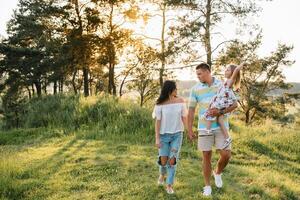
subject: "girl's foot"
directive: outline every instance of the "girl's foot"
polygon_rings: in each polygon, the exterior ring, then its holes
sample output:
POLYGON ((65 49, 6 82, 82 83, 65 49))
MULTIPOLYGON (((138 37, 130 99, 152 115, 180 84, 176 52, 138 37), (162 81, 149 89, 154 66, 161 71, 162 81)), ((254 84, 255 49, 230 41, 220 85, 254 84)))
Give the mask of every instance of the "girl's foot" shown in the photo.
POLYGON ((158 179, 157 184, 161 186, 162 185, 164 184, 164 179, 166 178, 162 175, 160 175, 158 179))
POLYGON ((174 194, 174 189, 173 191, 172 185, 167 185, 166 190, 167 193, 170 194, 174 194))
POLYGON ((230 145, 232 142, 232 140, 229 136, 226 140, 225 138, 225 141, 222 147, 222 149, 224 149, 230 145))

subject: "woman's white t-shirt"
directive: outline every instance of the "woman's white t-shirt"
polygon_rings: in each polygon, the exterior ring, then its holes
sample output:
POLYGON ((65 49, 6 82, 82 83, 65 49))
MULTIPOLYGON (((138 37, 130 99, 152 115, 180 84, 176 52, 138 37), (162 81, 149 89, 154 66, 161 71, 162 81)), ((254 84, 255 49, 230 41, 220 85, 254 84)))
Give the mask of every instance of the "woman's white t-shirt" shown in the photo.
POLYGON ((176 133, 182 131, 184 131, 184 127, 183 123, 182 118, 183 117, 187 116, 187 110, 186 105, 183 101, 182 103, 175 103, 171 104, 157 105, 154 107, 153 118, 156 118, 157 120, 161 120, 160 133, 161 134, 170 133, 168 134, 176 133))

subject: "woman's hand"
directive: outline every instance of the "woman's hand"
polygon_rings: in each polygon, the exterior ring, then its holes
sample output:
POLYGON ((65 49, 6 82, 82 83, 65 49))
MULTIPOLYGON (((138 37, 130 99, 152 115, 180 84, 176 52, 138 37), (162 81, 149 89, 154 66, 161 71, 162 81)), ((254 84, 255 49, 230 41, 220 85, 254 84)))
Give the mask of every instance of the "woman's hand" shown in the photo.
POLYGON ((162 144, 158 141, 157 140, 155 146, 159 149, 160 149, 162 145, 160 145, 162 144))
POLYGON ((162 144, 161 146, 160 139, 160 138, 161 137, 157 136, 156 135, 155 142, 156 140, 155 145, 158 149, 161 148, 162 144))

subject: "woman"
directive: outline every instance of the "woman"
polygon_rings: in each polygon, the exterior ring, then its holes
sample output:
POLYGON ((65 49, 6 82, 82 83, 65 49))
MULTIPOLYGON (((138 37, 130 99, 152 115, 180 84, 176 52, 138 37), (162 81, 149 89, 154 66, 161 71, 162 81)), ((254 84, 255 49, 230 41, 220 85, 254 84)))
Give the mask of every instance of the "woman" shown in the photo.
POLYGON ((167 80, 164 83, 159 97, 156 102, 156 105, 154 109, 154 114, 156 119, 155 124, 156 147, 159 149, 159 158, 158 162, 160 175, 158 181, 158 185, 163 185, 166 178, 166 190, 169 195, 174 193, 173 187, 176 169, 176 164, 178 163, 180 148, 181 148, 184 128, 184 124, 186 127, 187 121, 186 117, 187 115, 187 111, 185 103, 183 98, 177 97, 177 93, 176 82, 167 80))

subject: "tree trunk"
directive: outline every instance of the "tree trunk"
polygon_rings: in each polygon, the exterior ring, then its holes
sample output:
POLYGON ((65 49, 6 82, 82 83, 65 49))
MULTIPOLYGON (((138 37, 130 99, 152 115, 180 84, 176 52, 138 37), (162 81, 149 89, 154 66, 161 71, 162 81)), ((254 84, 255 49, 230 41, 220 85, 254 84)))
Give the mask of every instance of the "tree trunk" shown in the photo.
POLYGON ((120 85, 119 94, 120 97, 123 95, 122 92, 123 87, 125 83, 125 81, 127 77, 128 76, 125 76, 120 85))
POLYGON ((89 83, 88 70, 87 68, 83 68, 84 85, 84 95, 85 97, 89 96, 89 83))
POLYGON ((43 86, 44 93, 47 94, 47 81, 45 79, 43 86))
POLYGON ((213 0, 207 0, 206 9, 206 13, 205 30, 204 42, 205 46, 207 59, 207 63, 211 68, 212 66, 212 57, 211 40, 210 28, 211 24, 211 1, 213 0))
POLYGON ((32 89, 32 96, 36 95, 35 94, 34 84, 31 85, 32 89))
POLYGON ((42 87, 40 81, 35 81, 34 84, 36 88, 38 98, 39 97, 43 96, 42 95, 42 87))
POLYGON ((166 4, 163 4, 162 17, 162 24, 161 41, 161 67, 159 73, 159 78, 160 86, 162 89, 163 83, 164 73, 166 61, 165 48, 165 34, 166 18, 166 4))
POLYGON ((250 110, 247 110, 245 113, 245 120, 246 124, 249 124, 250 122, 250 110))
POLYGON ((73 73, 72 79, 71 83, 72 81, 72 85, 75 95, 77 94, 77 89, 75 80, 76 78, 77 71, 76 69, 73 73))
POLYGON ((57 94, 57 81, 55 79, 53 87, 53 93, 54 95, 57 94))
POLYGON ((63 93, 63 87, 64 81, 63 77, 62 77, 59 82, 59 92, 62 93, 63 93))
MULTIPOLYGON (((115 48, 113 42, 114 41, 109 41, 108 49, 109 55, 109 79, 108 90, 109 94, 114 94, 112 95, 116 96, 116 92, 115 79, 114 81, 115 76, 114 72, 115 62, 116 53, 115 52, 115 48)), ((111 8, 109 18, 110 35, 114 34, 113 33, 114 26, 113 25, 113 20, 114 4, 112 3, 110 4, 111 8)))
POLYGON ((90 74, 89 83, 89 88, 90 96, 94 95, 93 94, 93 86, 92 88, 93 78, 92 80, 91 76, 90 74))
POLYGON ((26 88, 28 92, 29 99, 31 99, 32 98, 31 91, 29 87, 26 87, 26 88))
POLYGON ((120 85, 119 93, 120 97, 123 95, 122 92, 122 90, 127 78, 130 74, 130 73, 133 69, 137 67, 140 62, 139 60, 135 65, 130 68, 125 74, 125 75, 120 85))
POLYGON ((109 64, 109 79, 108 90, 109 94, 114 94, 112 95, 116 96, 116 88, 114 80, 115 75, 114 74, 114 64, 110 63, 109 64))
POLYGON ((144 95, 141 95, 140 98, 140 106, 143 107, 144 101, 144 95))

